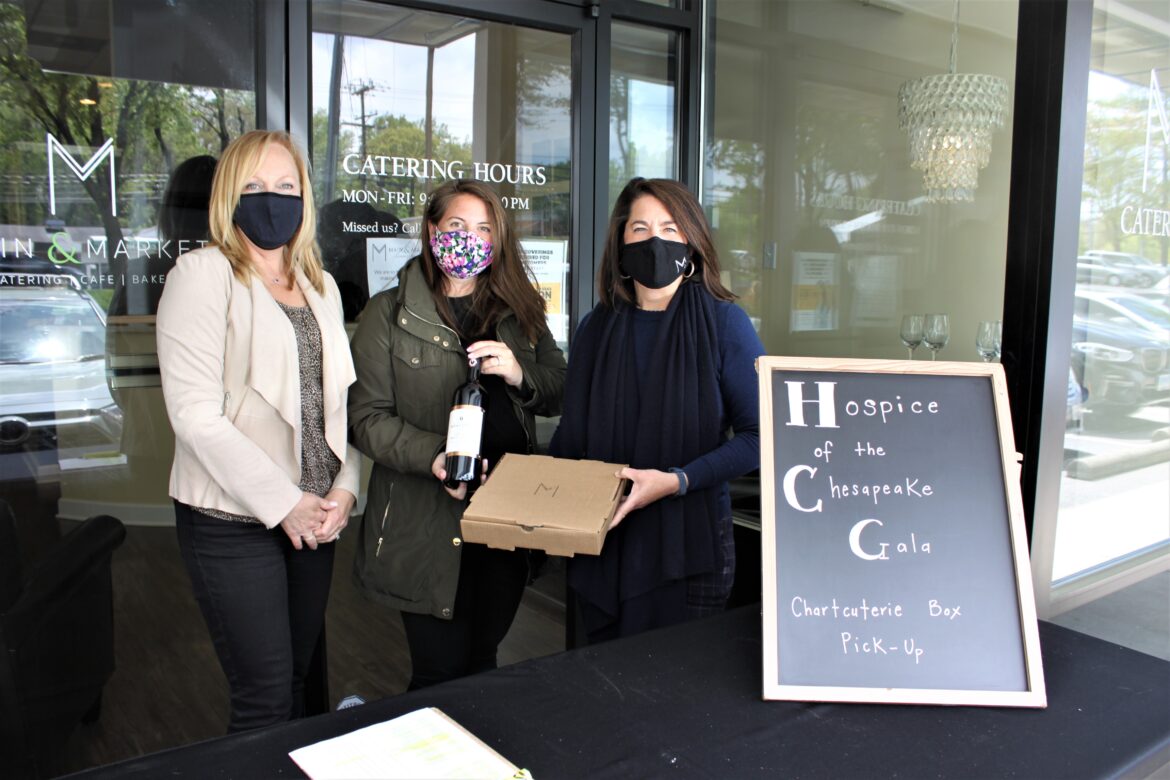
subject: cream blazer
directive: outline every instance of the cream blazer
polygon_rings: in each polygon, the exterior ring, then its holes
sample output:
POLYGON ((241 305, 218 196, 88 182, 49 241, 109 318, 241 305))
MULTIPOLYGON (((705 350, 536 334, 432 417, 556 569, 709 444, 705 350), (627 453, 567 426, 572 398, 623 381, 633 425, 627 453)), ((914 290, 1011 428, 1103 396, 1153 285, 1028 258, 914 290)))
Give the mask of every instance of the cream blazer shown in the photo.
MULTIPOLYGON (((255 517, 273 529, 300 500, 301 406, 297 347, 293 325, 256 276, 246 285, 235 278, 227 258, 217 248, 208 246, 181 256, 167 278, 157 314, 157 346, 165 405, 177 441, 169 486, 170 497, 186 504, 255 517)), ((325 438, 342 465, 333 485, 358 496, 360 456, 346 441, 347 392, 355 377, 338 289, 332 277, 326 273, 324 297, 298 272, 297 281, 321 329, 325 438)))

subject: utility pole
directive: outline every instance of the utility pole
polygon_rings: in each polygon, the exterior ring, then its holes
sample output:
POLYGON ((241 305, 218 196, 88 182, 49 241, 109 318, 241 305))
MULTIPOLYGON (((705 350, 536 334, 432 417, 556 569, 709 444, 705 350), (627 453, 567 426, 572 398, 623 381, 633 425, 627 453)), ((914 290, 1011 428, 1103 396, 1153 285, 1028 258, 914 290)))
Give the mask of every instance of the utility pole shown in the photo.
MULTIPOLYGON (((361 131, 361 155, 364 163, 367 152, 367 131, 372 125, 367 122, 367 116, 365 104, 365 98, 367 93, 372 91, 376 88, 372 82, 359 82, 357 87, 350 90, 350 94, 359 96, 360 102, 360 122, 356 123, 350 122, 346 122, 342 124, 359 126, 361 131)), ((364 172, 361 176, 361 182, 363 187, 366 185, 364 172)))

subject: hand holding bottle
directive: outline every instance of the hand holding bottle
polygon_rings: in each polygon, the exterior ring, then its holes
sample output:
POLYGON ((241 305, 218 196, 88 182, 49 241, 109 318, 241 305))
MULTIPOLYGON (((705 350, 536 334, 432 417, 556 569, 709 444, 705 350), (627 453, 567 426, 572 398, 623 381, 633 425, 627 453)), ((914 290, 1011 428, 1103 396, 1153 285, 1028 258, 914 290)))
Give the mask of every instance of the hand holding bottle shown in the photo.
POLYGON ((519 387, 523 382, 523 370, 510 348, 504 342, 483 340, 472 344, 468 347, 467 352, 469 359, 480 360, 482 374, 501 376, 507 384, 513 387, 519 387))
MULTIPOLYGON (((437 479, 444 483, 444 488, 452 498, 461 501, 466 498, 468 488, 466 483, 459 483, 456 488, 450 487, 447 481, 447 472, 445 467, 448 454, 444 452, 439 454, 432 463, 432 472, 437 479)), ((486 472, 489 466, 489 461, 481 460, 482 465, 479 471, 481 484, 486 480, 486 472)))
POLYGON ((447 434, 445 458, 443 468, 445 486, 450 490, 458 490, 461 483, 473 482, 482 475, 481 448, 482 433, 487 403, 486 393, 479 379, 483 361, 469 356, 467 381, 456 389, 452 402, 447 434))

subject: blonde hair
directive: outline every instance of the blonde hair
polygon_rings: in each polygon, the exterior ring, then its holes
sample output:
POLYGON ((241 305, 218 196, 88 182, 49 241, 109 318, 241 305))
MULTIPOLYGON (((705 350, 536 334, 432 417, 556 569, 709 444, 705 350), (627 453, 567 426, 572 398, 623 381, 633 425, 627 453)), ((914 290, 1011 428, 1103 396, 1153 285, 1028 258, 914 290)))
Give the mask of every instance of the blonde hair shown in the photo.
POLYGON ((231 265, 235 276, 241 283, 250 284, 250 277, 255 271, 245 239, 232 219, 246 183, 256 172, 269 145, 278 143, 292 155, 297 171, 303 200, 303 214, 300 226, 284 249, 285 264, 293 272, 299 269, 319 293, 324 293, 324 275, 319 248, 316 242, 316 215, 308 166, 304 155, 288 133, 280 131, 255 130, 243 134, 230 143, 221 156, 213 179, 209 207, 209 225, 212 242, 224 253, 231 265))

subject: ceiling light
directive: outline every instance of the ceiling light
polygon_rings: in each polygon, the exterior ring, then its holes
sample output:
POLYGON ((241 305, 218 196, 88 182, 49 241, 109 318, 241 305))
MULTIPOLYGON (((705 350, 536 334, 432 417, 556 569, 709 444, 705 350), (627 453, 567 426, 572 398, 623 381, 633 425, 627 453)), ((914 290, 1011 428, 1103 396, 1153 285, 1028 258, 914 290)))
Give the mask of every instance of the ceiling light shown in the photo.
POLYGON ((898 92, 900 128, 909 131, 911 167, 921 171, 928 200, 936 202, 973 201, 978 182, 978 172, 989 164, 992 133, 1004 125, 1010 87, 1004 79, 986 74, 956 74, 959 0, 955 0, 949 69, 948 73, 923 77, 903 83, 898 92))

